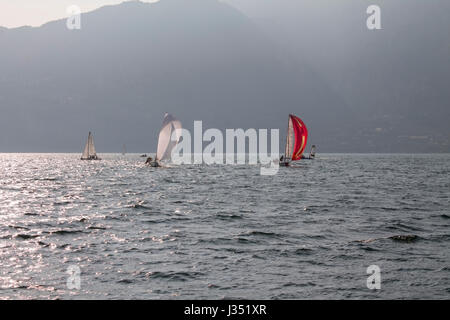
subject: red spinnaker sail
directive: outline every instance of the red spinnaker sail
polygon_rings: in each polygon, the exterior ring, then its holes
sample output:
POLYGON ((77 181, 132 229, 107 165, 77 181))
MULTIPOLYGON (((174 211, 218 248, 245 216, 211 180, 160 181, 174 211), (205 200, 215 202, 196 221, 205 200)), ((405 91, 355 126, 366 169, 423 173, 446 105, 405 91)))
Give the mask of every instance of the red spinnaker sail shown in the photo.
POLYGON ((305 149, 307 143, 308 131, 304 123, 301 119, 294 115, 290 115, 290 119, 292 122, 295 140, 295 142, 292 157, 291 159, 294 161, 296 160, 300 160, 305 149))

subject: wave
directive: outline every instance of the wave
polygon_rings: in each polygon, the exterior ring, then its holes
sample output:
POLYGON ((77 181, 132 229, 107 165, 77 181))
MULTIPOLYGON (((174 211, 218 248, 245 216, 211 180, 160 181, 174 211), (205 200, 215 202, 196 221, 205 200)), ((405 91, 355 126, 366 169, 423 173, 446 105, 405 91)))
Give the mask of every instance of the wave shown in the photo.
POLYGON ((277 233, 264 231, 252 230, 254 231, 250 231, 238 234, 238 238, 243 237, 249 236, 262 237, 274 238, 278 238, 282 237, 282 235, 277 233))
MULTIPOLYGON (((422 238, 417 235, 413 234, 403 234, 399 235, 395 235, 386 237, 374 238, 367 239, 363 240, 359 240, 353 241, 353 242, 361 244, 367 244, 383 240, 387 240, 386 239, 398 242, 404 242, 408 243, 415 242, 421 239, 422 238)), ((378 251, 378 249, 370 248, 369 250, 367 246, 362 249, 370 251, 378 251)))
POLYGON ((405 230, 412 231, 424 231, 422 228, 416 227, 409 225, 407 225, 403 223, 395 223, 397 224, 390 225, 385 228, 389 229, 398 230, 407 231, 405 230))
POLYGON ((68 235, 80 233, 84 233, 84 231, 80 230, 68 230, 60 229, 62 230, 51 231, 50 234, 53 235, 68 235))
POLYGON ((12 228, 18 230, 30 230, 29 228, 22 226, 20 226, 8 225, 9 228, 12 228))
POLYGON ((152 209, 151 207, 143 205, 142 203, 137 203, 139 204, 135 204, 131 206, 131 208, 138 209, 152 209))
POLYGON ((243 219, 243 216, 234 214, 231 214, 219 213, 215 215, 217 216, 216 217, 221 220, 228 220, 243 219))
POLYGON ((134 282, 133 280, 129 279, 122 279, 118 281, 117 282, 117 283, 128 284, 130 284, 134 282))
POLYGON ((397 235, 391 236, 388 238, 394 241, 401 242, 414 242, 420 239, 420 237, 412 234, 413 235, 397 235))
POLYGON ((296 248, 293 252, 294 254, 299 255, 310 255, 314 253, 314 250, 310 248, 307 248, 304 247, 300 248, 296 248))
POLYGON ((186 281, 198 278, 204 276, 204 273, 199 272, 185 271, 170 271, 164 272, 160 271, 156 271, 154 272, 150 272, 146 274, 146 277, 156 279, 162 279, 170 281, 186 281))
POLYGON ((42 241, 39 241, 36 243, 43 247, 48 247, 51 245, 49 244, 48 244, 42 241))
POLYGON ((57 181, 61 179, 58 177, 45 177, 43 178, 36 178, 33 180, 38 181, 57 181))
POLYGON ((435 241, 437 242, 448 241, 450 238, 450 234, 435 234, 433 235, 429 235, 431 236, 427 237, 427 240, 435 241))
POLYGON ((72 203, 71 201, 57 201, 52 204, 55 206, 64 206, 68 205, 72 203))
POLYGON ((101 226, 90 226, 88 227, 87 228, 87 229, 94 230, 105 230, 108 228, 101 226))
POLYGON ((239 243, 245 244, 254 243, 259 243, 259 241, 254 240, 245 238, 243 237, 235 237, 234 239, 239 243))
POLYGON ((17 238, 25 240, 32 239, 40 236, 40 234, 18 234, 13 237, 16 238, 17 238))

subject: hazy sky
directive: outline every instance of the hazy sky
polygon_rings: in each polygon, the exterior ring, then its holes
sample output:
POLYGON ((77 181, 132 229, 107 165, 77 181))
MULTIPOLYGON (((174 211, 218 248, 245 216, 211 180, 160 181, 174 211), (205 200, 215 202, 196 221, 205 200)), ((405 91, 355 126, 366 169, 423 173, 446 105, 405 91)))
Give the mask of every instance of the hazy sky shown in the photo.
MULTIPOLYGON (((32 26, 39 26, 46 22, 59 19, 67 16, 66 9, 72 5, 78 5, 83 12, 90 11, 105 5, 112 5, 128 1, 130 0, 0 0, 0 26, 11 28, 27 25, 32 26)), ((159 0, 141 0, 141 2, 156 2, 159 0)))
POLYGON ((82 149, 87 131, 94 131, 99 151, 121 151, 125 142, 130 152, 148 152, 155 149, 156 139, 164 112, 174 113, 189 130, 194 120, 203 120, 206 128, 285 128, 287 114, 292 113, 302 117, 309 126, 311 142, 330 152, 450 152, 449 115, 450 49, 448 16, 450 0, 436 0, 162 0, 156 5, 118 0, 0 0, 0 25, 12 28, 27 25, 38 26, 49 21, 67 18, 66 8, 77 4, 84 13, 106 5, 117 5, 84 15, 81 32, 69 32, 64 20, 41 28, 26 28, 0 31, 0 114, 8 116, 0 117, 0 152, 67 152, 82 149), (377 2, 381 8, 382 30, 367 30, 367 6, 377 2))

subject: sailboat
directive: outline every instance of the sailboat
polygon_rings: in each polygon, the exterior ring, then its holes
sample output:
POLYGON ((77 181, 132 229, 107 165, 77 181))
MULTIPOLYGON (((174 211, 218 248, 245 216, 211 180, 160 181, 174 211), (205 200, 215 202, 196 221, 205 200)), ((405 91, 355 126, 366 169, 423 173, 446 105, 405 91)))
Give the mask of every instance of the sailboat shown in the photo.
POLYGON ((102 160, 97 156, 94 144, 93 136, 91 132, 89 132, 87 142, 82 155, 81 160, 102 160))
POLYGON ((302 155, 305 149, 307 142, 308 135, 308 131, 306 126, 302 120, 298 117, 294 115, 290 114, 289 116, 287 134, 286 141, 285 154, 280 159, 280 166, 289 166, 292 161, 296 161, 304 158, 302 155))
POLYGON ((158 144, 156 156, 153 161, 150 157, 146 162, 153 167, 157 167, 161 166, 161 163, 170 161, 172 151, 178 143, 181 137, 181 132, 182 126, 180 121, 170 114, 166 113, 164 116, 162 127, 159 134, 158 144), (172 141, 172 135, 175 134, 175 141, 172 141))
POLYGON ((316 150, 316 146, 314 145, 312 145, 309 157, 306 159, 314 159, 315 157, 316 150))

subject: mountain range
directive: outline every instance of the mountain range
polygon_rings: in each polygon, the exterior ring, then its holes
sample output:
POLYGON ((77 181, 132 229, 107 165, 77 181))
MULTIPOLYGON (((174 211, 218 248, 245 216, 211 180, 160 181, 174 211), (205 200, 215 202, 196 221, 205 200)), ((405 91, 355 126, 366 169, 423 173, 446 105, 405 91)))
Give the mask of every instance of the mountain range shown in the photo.
MULTIPOLYGON (((332 62, 333 51, 321 55, 320 50, 333 50, 332 46, 320 44, 321 30, 313 30, 314 38, 304 30, 297 33, 287 18, 281 22, 276 9, 272 15, 252 14, 239 6, 214 0, 163 0, 152 4, 135 1, 105 7, 81 15, 81 30, 68 30, 64 19, 33 28, 0 29, 0 152, 81 152, 88 131, 93 131, 98 152, 119 152, 125 143, 129 152, 150 152, 156 150, 157 138, 164 113, 171 112, 190 130, 194 120, 203 120, 203 128, 279 128, 282 144, 289 112, 300 116, 308 126, 311 140, 323 152, 448 152, 450 136, 447 124, 448 116, 449 91, 445 89, 449 74, 449 65, 438 65, 449 51, 448 42, 441 45, 439 53, 427 51, 445 35, 440 33, 431 38, 427 32, 417 35, 422 43, 417 52, 412 39, 407 46, 398 44, 394 35, 386 36, 385 29, 359 45, 362 49, 353 55, 353 62, 343 61, 345 54, 341 46, 336 46, 336 66, 332 62), (280 23, 268 22, 268 16, 280 23)), ((356 38, 363 39, 373 35, 362 29, 357 32, 356 38)), ((279 0, 279 8, 289 8, 288 1, 279 0)), ((352 42, 338 33, 348 47, 352 42)), ((328 28, 323 34, 332 39, 328 28)))

